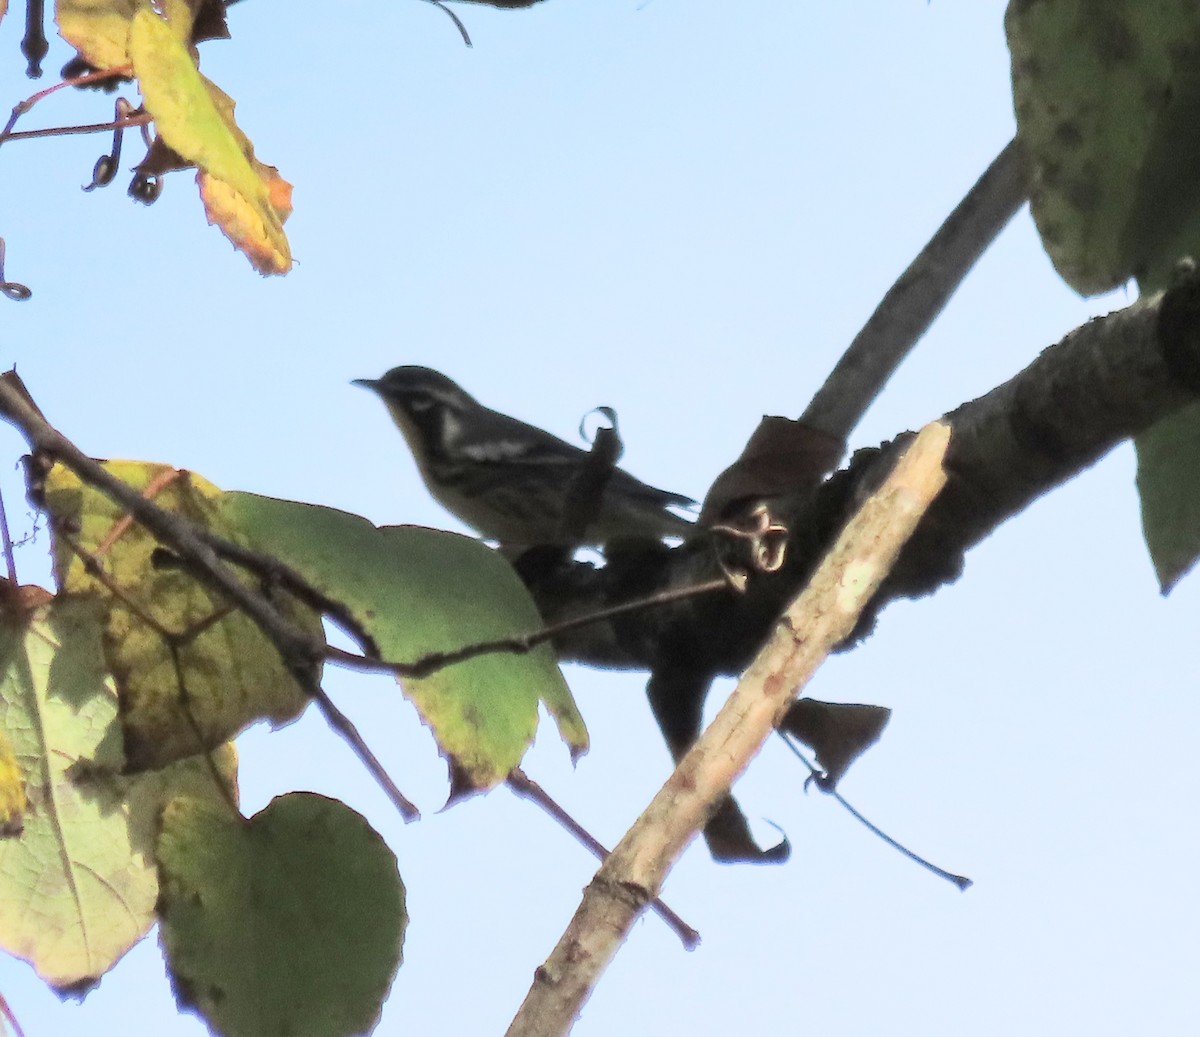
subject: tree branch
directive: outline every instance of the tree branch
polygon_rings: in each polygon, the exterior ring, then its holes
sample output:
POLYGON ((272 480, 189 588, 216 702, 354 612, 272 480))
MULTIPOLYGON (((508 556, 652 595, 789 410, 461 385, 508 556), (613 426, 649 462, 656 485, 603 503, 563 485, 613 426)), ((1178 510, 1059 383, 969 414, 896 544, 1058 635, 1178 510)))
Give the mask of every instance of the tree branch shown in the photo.
POLYGON ((567 1032, 602 973, 641 912, 658 892, 667 872, 774 729, 779 718, 832 649, 845 638, 946 479, 941 465, 950 435, 948 427, 936 423, 923 430, 876 493, 870 497, 847 526, 809 584, 775 625, 773 634, 713 722, 598 871, 559 944, 536 974, 532 988, 507 1032, 508 1037, 553 1037, 567 1032))
MULTIPOLYGON (((862 636, 884 604, 896 598, 923 596, 959 576, 964 552, 1046 491, 1067 481, 1120 443, 1191 402, 1200 395, 1200 282, 1193 274, 1167 290, 1084 325, 1047 350, 1015 378, 945 416, 956 432, 947 462, 951 481, 866 613, 854 636, 862 636)), ((843 522, 903 442, 903 437, 878 449, 860 450, 846 467, 795 504, 784 517, 789 528, 788 561, 780 572, 752 579, 746 595, 712 595, 568 632, 554 641, 561 658, 607 668, 652 670, 674 656, 717 675, 736 673, 747 664, 781 608, 803 582, 843 522)), ((642 557, 637 565, 624 565, 618 551, 603 570, 579 563, 558 570, 531 587, 547 624, 621 600, 703 581, 718 572, 710 545, 701 536, 664 555, 642 557)))
POLYGON ((886 294, 840 359, 799 420, 844 443, 878 394, 944 307, 973 265, 1029 197, 1029 182, 1024 156, 1016 137, 998 155, 886 294))

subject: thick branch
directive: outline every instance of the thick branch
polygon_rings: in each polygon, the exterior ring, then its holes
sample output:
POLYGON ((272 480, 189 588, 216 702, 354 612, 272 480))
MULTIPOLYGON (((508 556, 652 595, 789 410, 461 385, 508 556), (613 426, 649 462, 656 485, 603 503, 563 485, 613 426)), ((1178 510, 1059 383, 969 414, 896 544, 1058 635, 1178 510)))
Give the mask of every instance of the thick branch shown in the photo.
POLYGON ((950 433, 946 425, 934 424, 923 430, 880 488, 852 519, 812 580, 776 624, 772 635, 717 717, 596 874, 566 932, 544 966, 537 971, 532 988, 509 1029, 507 1037, 552 1037, 565 1034, 635 920, 660 888, 668 871, 775 727, 783 713, 831 650, 850 633, 860 614, 945 480, 941 465, 950 433))
MULTIPOLYGON (((1200 279, 1193 276, 1166 291, 1085 325, 1042 353, 1027 369, 983 397, 960 406, 946 417, 956 432, 947 463, 951 481, 869 609, 869 620, 891 599, 924 595, 959 576, 965 551, 1049 489, 1062 484, 1124 440, 1197 399, 1200 386, 1200 279)), ((779 610, 803 582, 845 518, 870 487, 899 441, 875 450, 859 451, 849 465, 794 507, 786 517, 791 531, 788 563, 779 573, 754 579, 746 595, 716 594, 577 630, 554 641, 561 657, 601 667, 654 670, 664 659, 682 658, 713 673, 739 673, 765 636, 779 610)), ((711 547, 702 536, 669 553, 640 556, 626 566, 618 552, 605 570, 579 565, 562 570, 532 588, 548 624, 621 600, 709 579, 716 573, 711 547)))

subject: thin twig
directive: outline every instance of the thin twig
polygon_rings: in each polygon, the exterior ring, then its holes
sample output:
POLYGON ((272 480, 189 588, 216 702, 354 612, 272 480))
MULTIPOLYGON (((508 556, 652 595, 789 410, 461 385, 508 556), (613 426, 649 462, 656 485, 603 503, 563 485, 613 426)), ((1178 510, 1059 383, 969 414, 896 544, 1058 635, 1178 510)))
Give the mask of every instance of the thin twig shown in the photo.
MULTIPOLYGON (((519 768, 514 768, 505 782, 514 794, 531 800, 572 835, 599 860, 604 861, 610 852, 585 829, 538 784, 519 768)), ((700 942, 700 934, 657 896, 649 906, 678 935, 686 950, 693 950, 700 942)))
POLYGON ((310 693, 327 722, 351 747, 355 754, 371 774, 406 822, 418 820, 421 816, 418 808, 404 796, 378 759, 372 752, 352 721, 336 707, 322 687, 318 686, 310 693))
POLYGON ((326 646, 326 659, 352 669, 371 672, 393 672, 397 677, 422 678, 451 665, 484 655, 499 653, 524 654, 564 633, 621 615, 672 603, 730 587, 725 578, 715 578, 699 584, 670 589, 565 620, 537 631, 488 641, 472 643, 453 650, 429 653, 410 663, 386 661, 352 653, 333 646, 326 646))
POLYGON ((946 481, 942 463, 949 438, 949 427, 936 423, 923 429, 883 484, 850 521, 804 591, 792 603, 718 715, 597 872, 567 930, 544 965, 536 970, 534 984, 508 1030, 508 1037, 558 1037, 566 1033, 639 914, 658 892, 668 871, 777 725, 779 718, 833 648, 850 633, 862 611, 891 568, 899 552, 946 481))
POLYGON ((848 812, 871 832, 906 857, 938 876, 952 883, 961 890, 966 890, 974 883, 971 879, 948 871, 936 865, 912 851, 882 830, 863 815, 844 798, 833 784, 825 780, 824 772, 811 763, 795 743, 794 736, 789 732, 780 729, 777 732, 791 751, 809 770, 818 789, 825 794, 831 796, 848 812))
POLYGON ((441 0, 428 0, 432 5, 441 10, 450 18, 458 30, 466 47, 473 48, 473 44, 469 34, 465 26, 456 13, 451 9, 441 0))
MULTIPOLYGON (((96 71, 70 78, 39 91, 15 105, 5 126, 0 132, 0 144, 14 137, 12 130, 19 118, 48 96, 66 87, 86 85, 90 83, 99 82, 115 77, 127 76, 132 73, 132 66, 125 66, 121 68, 96 71)), ((93 132, 96 130, 87 130, 81 132, 93 132)))
POLYGON ((45 138, 72 135, 81 135, 118 130, 147 125, 153 121, 153 117, 148 112, 128 118, 102 123, 75 125, 62 127, 51 127, 43 129, 11 132, 0 134, 0 143, 19 140, 45 138))
POLYGON ((0 493, 0 543, 4 555, 9 581, 14 591, 18 584, 18 576, 15 564, 15 557, 2 493, 0 493))
POLYGON ((876 397, 943 308, 977 260, 1029 197, 1029 180, 1022 150, 1015 137, 998 155, 900 277, 893 284, 812 399, 800 420, 844 442, 876 397))

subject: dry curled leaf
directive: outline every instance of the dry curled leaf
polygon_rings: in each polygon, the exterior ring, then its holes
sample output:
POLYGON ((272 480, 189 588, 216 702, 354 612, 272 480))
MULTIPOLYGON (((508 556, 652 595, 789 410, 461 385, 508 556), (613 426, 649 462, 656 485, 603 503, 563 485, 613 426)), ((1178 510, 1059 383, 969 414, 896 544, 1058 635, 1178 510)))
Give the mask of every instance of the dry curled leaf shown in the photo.
POLYGON ((891 709, 874 705, 831 703, 803 697, 795 702, 786 713, 779 727, 813 749, 818 764, 826 774, 820 783, 827 788, 835 787, 852 763, 879 738, 891 715, 891 709))
POLYGON ((843 442, 799 421, 777 416, 764 416, 738 459, 717 477, 705 498, 699 521, 703 526, 735 518, 740 511, 761 501, 801 493, 815 486, 837 463, 845 449, 843 442))

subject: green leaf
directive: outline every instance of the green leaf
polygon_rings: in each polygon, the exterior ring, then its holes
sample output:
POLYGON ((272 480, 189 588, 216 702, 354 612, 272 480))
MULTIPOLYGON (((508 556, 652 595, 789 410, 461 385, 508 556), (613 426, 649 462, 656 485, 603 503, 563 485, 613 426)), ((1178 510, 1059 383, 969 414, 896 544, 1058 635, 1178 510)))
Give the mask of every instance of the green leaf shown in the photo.
MULTIPOLYGON (((158 887, 152 854, 158 815, 164 799, 185 790, 210 799, 220 795, 204 759, 187 760, 156 774, 129 779, 118 776, 123 763, 115 692, 105 670, 96 608, 82 601, 60 601, 36 610, 22 622, 0 624, 0 728, 12 743, 30 803, 20 837, 0 841, 0 947, 26 960, 53 986, 78 990, 90 986, 151 927, 158 887)), ((232 749, 220 756, 221 770, 232 777, 232 749)))
MULTIPOLYGON (((283 665, 276 650, 252 622, 178 566, 156 564, 152 557, 160 545, 143 527, 122 522, 123 512, 104 496, 58 465, 47 477, 45 500, 51 513, 58 583, 68 593, 101 601, 105 608, 105 652, 120 693, 126 766, 131 770, 156 768, 220 744, 260 718, 280 725, 300 715, 309 699, 283 665), (110 583, 94 578, 57 530, 70 529, 83 548, 99 555, 110 583), (146 615, 172 633, 203 630, 177 647, 178 662, 160 633, 145 621, 146 615), (115 584, 121 596, 114 596, 109 584, 115 584)), ((238 531, 223 522, 218 504, 222 492, 198 476, 162 465, 118 461, 105 463, 109 472, 153 498, 157 504, 228 538, 235 539, 238 531)), ((296 605, 290 609, 291 618, 322 637, 319 618, 296 605)))
POLYGON ((158 847, 161 875, 162 940, 175 992, 182 1006, 195 1009, 223 1037, 261 1037, 272 1033, 297 1037, 331 1037, 365 1033, 374 1026, 400 960, 407 918, 403 887, 393 854, 359 814, 337 801, 307 792, 281 796, 248 821, 217 806, 181 796, 165 807, 158 847))
MULTIPOLYGON (((1143 293, 1166 287, 1181 257, 1200 257, 1200 5, 1188 0, 1012 0, 1006 15, 1019 134, 1030 162, 1033 180, 1030 204, 1046 249, 1061 275, 1080 293, 1101 292, 1136 277, 1143 293)), ((1136 437, 1144 535, 1165 594, 1200 555, 1200 411, 1191 407, 1136 437)))
POLYGON ((1193 404, 1159 423, 1135 439, 1138 461, 1137 485, 1141 500, 1143 528, 1162 592, 1167 594, 1193 565, 1200 554, 1200 480, 1195 459, 1200 458, 1200 404, 1193 404))
POLYGON ((1161 281, 1182 254, 1195 254, 1200 228, 1200 59, 1200 6, 1188 0, 1011 0, 1006 16, 1018 129, 1032 172, 1031 209, 1046 249, 1062 277, 1081 294, 1102 292, 1137 276, 1144 287, 1161 281))
MULTIPOLYGON (((378 528, 360 517, 333 509, 232 492, 224 497, 225 516, 261 549, 278 556, 329 597, 344 603, 375 641, 384 660, 410 663, 431 653, 522 634, 541 627, 541 619, 530 596, 507 562, 496 552, 470 538, 412 526, 378 528)), ((575 754, 586 748, 588 735, 548 645, 526 654, 495 653, 449 666, 426 678, 403 680, 404 693, 415 705, 450 761, 455 794, 492 787, 520 762, 536 731, 539 698, 545 703, 575 754)))

